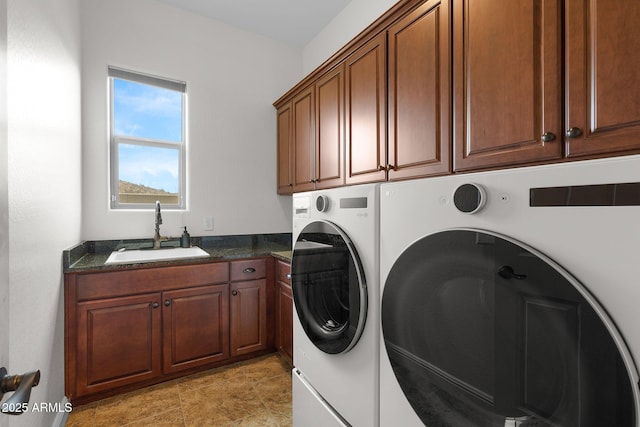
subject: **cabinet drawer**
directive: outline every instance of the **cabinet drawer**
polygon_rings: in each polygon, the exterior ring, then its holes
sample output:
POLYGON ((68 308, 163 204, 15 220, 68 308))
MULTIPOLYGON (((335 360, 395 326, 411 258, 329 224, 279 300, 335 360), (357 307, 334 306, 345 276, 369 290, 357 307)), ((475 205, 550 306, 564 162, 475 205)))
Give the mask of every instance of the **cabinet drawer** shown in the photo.
POLYGON ((291 267, 290 264, 282 261, 278 261, 277 264, 276 279, 279 281, 289 284, 291 284, 291 280, 289 276, 291 271, 291 267))
POLYGON ((78 301, 113 297, 150 292, 154 292, 226 282, 228 281, 228 262, 194 265, 164 267, 85 274, 76 276, 77 296, 78 301))
POLYGON ((230 271, 231 281, 240 281, 257 279, 266 277, 266 260, 263 258, 259 259, 254 259, 239 261, 234 261, 230 263, 231 265, 230 271))

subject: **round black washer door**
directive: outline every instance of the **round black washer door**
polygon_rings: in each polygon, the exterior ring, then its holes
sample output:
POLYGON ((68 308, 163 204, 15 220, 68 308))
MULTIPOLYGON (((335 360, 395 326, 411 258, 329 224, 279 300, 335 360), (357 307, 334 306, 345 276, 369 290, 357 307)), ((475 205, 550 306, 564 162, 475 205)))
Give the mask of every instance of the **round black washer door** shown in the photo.
POLYGON ((317 348, 328 354, 337 354, 346 352, 355 346, 363 331, 366 319, 367 307, 367 291, 365 278, 360 260, 354 246, 348 236, 336 225, 327 221, 316 221, 305 226, 294 244, 291 267, 293 297, 297 315, 307 335, 317 348))
POLYGON ((577 280, 546 256, 512 239, 488 232, 464 229, 439 232, 422 238, 407 248, 394 263, 385 283, 381 310, 384 345, 396 378, 406 398, 425 425, 452 426, 496 426, 515 425, 596 427, 605 426, 635 427, 637 404, 633 381, 635 369, 627 348, 619 349, 612 335, 619 334, 597 303, 577 280))

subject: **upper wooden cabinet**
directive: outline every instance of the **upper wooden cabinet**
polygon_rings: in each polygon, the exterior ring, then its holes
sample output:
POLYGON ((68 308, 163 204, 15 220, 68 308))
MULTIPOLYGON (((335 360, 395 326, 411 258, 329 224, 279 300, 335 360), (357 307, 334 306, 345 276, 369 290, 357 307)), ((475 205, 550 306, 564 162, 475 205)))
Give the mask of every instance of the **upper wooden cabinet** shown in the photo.
POLYGON ((575 0, 563 2, 558 0, 517 2, 506 0, 454 0, 454 98, 455 170, 467 170, 486 167, 502 167, 560 159, 622 154, 640 150, 640 81, 636 77, 640 62, 640 28, 635 24, 640 18, 640 2, 625 0, 615 2, 575 0))
POLYGON ((307 79, 275 104, 278 109, 278 190, 280 194, 362 183, 442 174, 450 171, 451 121, 451 34, 449 0, 411 1, 401 2, 371 27, 377 32, 362 38, 362 43, 351 46, 312 79, 307 79), (287 164, 288 147, 293 147, 292 178, 283 170, 287 164))
POLYGON ((292 102, 296 153, 293 166, 297 179, 293 191, 318 188, 323 176, 329 186, 343 185, 337 175, 342 169, 341 149, 344 145, 344 184, 354 184, 430 176, 456 172, 640 153, 640 81, 637 77, 640 61, 640 3, 636 0, 607 1, 603 0, 401 0, 370 26, 276 103, 281 123, 287 119, 279 114, 285 103, 292 102), (344 66, 344 144, 340 143, 340 79, 330 72, 344 66), (314 162, 321 164, 314 175, 314 162), (296 116, 296 101, 301 112, 296 116))
POLYGON ((292 104, 292 113, 293 123, 292 128, 294 161, 293 166, 293 192, 297 192, 306 191, 314 189, 315 169, 315 93, 313 85, 304 90, 293 99, 292 104))
POLYGON ((313 123, 311 115, 313 111, 313 93, 308 90, 302 93, 296 98, 278 107, 277 114, 277 190, 278 194, 290 194, 294 192, 308 190, 313 188, 310 145, 313 141, 313 123))
POLYGON ((320 189, 340 186, 345 183, 344 170, 344 108, 345 104, 344 93, 344 66, 340 64, 319 79, 315 84, 316 92, 316 134, 315 179, 316 189, 320 189))
POLYGON ((451 120, 451 76, 450 15, 449 0, 439 1, 428 1, 389 28, 388 34, 388 180, 432 175, 450 172, 451 120))
POLYGON ((354 184, 365 182, 384 181, 386 177, 387 156, 386 151, 386 34, 382 33, 356 51, 345 63, 346 89, 346 127, 347 131, 346 144, 346 184, 354 184))
POLYGON ((278 193, 283 194, 340 186, 344 184, 344 68, 342 64, 323 76, 316 82, 299 92, 291 101, 286 103, 278 109, 278 193))
POLYGON ((346 60, 346 106, 347 118, 346 157, 347 161, 346 182, 350 184, 421 177, 450 172, 451 85, 450 52, 450 17, 449 0, 433 0, 425 2, 393 24, 386 30, 360 48, 346 60))
POLYGON ((566 155, 570 157, 606 153, 615 153, 640 149, 640 80, 638 76, 640 67, 640 3, 636 0, 618 0, 614 1, 600 0, 570 0, 566 2, 565 59, 567 97, 565 134, 571 134, 576 136, 566 138, 566 155))
POLYGON ((293 190, 293 151, 292 128, 292 114, 291 103, 289 102, 277 110, 277 190, 278 194, 291 194, 293 190))
POLYGON ((454 130, 455 170, 461 170, 555 159, 562 157, 562 60, 561 5, 559 0, 537 1, 487 0, 454 0, 454 130))

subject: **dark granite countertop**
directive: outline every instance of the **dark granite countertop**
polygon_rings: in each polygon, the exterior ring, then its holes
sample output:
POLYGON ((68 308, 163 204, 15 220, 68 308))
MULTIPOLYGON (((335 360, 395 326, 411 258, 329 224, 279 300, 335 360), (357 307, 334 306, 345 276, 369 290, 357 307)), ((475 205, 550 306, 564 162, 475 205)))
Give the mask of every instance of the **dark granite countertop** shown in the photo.
POLYGON ((292 254, 292 250, 287 250, 285 251, 272 251, 271 255, 278 259, 279 259, 286 262, 291 263, 292 254))
MULTIPOLYGON (((209 257, 172 260, 163 260, 150 262, 104 265, 111 252, 124 248, 129 249, 137 249, 152 248, 152 239, 109 240, 105 241, 85 241, 63 251, 63 272, 68 273, 115 270, 145 267, 203 263, 218 261, 266 256, 274 256, 289 262, 291 258, 291 233, 278 233, 271 234, 191 237, 192 245, 200 247, 208 253, 209 257)), ((179 239, 173 239, 162 243, 162 247, 179 247, 179 239)))

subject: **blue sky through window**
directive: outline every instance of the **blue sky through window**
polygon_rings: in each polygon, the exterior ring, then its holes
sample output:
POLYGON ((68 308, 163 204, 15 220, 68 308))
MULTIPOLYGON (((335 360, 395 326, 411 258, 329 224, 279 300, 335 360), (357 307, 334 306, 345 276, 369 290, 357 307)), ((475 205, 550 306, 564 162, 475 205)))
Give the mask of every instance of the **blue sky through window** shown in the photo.
MULTIPOLYGON (((121 79, 114 78, 113 113, 114 134, 118 136, 177 142, 182 142, 183 109, 182 93, 162 88, 121 79)), ((135 145, 120 143, 119 148, 119 179, 174 193, 179 192, 179 148, 164 148, 155 146, 135 145)))
POLYGON ((159 190, 164 190, 171 193, 178 193, 179 153, 177 149, 164 148, 125 144, 121 143, 119 146, 119 178, 120 180, 142 185, 159 190))

